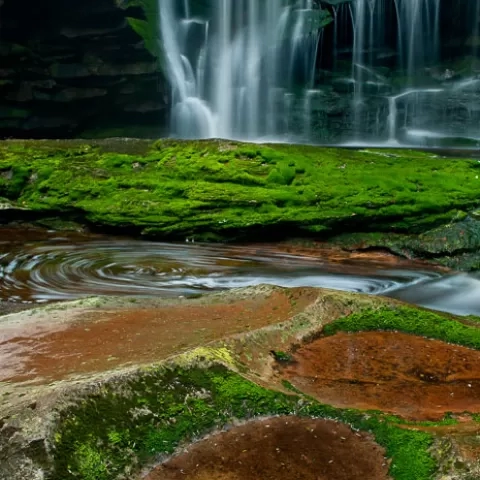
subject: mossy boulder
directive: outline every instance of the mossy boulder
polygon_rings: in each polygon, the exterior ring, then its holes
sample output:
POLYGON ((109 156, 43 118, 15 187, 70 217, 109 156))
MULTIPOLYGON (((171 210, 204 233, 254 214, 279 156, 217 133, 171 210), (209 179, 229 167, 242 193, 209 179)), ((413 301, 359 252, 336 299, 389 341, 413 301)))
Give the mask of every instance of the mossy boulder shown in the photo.
POLYGON ((122 229, 163 239, 220 240, 282 238, 295 236, 326 237, 345 232, 387 232, 419 234, 457 219, 459 210, 467 212, 478 208, 479 163, 475 160, 442 158, 432 154, 406 150, 356 150, 289 145, 254 145, 223 141, 185 141, 163 140, 156 142, 119 140, 100 142, 28 142, 8 141, 0 144, 0 195, 40 216, 55 213, 102 228, 122 229))

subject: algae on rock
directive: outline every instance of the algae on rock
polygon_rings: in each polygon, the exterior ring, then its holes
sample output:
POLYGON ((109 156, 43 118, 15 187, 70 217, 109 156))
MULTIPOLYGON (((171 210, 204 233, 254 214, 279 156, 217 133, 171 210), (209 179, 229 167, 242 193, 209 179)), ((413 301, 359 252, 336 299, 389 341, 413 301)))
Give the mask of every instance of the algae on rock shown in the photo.
MULTIPOLYGON (((337 408, 322 404, 291 385, 265 373, 265 360, 272 349, 275 353, 292 351, 298 342, 307 342, 321 334, 331 335, 339 331, 396 330, 480 349, 480 331, 476 322, 405 305, 396 300, 313 288, 310 294, 311 302, 304 310, 287 321, 224 339, 147 367, 132 369, 68 384, 70 391, 62 391, 55 404, 48 400, 48 415, 45 421, 45 404, 29 403, 35 406, 27 410, 28 423, 22 425, 22 416, 10 415, 4 419, 0 431, 0 447, 7 445, 6 453, 16 448, 9 436, 14 432, 23 432, 16 439, 24 439, 26 455, 34 468, 40 469, 52 480, 82 479, 87 480, 111 480, 130 477, 141 468, 169 455, 185 444, 239 420, 246 420, 260 416, 295 415, 333 419, 350 425, 355 429, 371 432, 378 443, 384 447, 390 463, 390 475, 397 480, 428 480, 438 469, 432 455, 434 435, 415 428, 426 424, 409 422, 381 412, 337 408), (30 449, 29 429, 34 424, 36 428, 44 422, 43 433, 34 435, 34 440, 41 443, 41 463, 30 449), (261 363, 247 355, 253 348, 258 358, 262 352, 266 355, 261 363)), ((444 420, 427 425, 455 425, 455 420, 448 414, 444 420)), ((238 290, 235 294, 241 298, 252 295, 252 288, 238 290)), ((11 465, 0 465, 0 477, 11 465)), ((256 289, 280 289, 276 287, 260 286, 256 289)), ((52 306, 43 308, 48 312, 59 307, 52 306)))

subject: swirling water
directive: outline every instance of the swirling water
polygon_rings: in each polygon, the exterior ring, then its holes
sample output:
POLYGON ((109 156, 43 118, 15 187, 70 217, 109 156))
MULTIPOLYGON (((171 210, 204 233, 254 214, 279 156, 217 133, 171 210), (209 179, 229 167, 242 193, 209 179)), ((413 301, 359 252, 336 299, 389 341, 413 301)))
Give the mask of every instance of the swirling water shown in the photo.
POLYGON ((465 274, 447 275, 425 265, 405 262, 395 262, 390 258, 357 258, 337 250, 317 248, 313 249, 269 244, 245 245, 224 245, 152 242, 126 238, 3 229, 0 233, 0 300, 13 302, 38 303, 79 298, 94 295, 165 296, 191 295, 205 292, 265 283, 291 287, 306 286, 321 287, 379 295, 387 295, 436 309, 462 314, 480 314, 480 280, 474 276, 465 274))

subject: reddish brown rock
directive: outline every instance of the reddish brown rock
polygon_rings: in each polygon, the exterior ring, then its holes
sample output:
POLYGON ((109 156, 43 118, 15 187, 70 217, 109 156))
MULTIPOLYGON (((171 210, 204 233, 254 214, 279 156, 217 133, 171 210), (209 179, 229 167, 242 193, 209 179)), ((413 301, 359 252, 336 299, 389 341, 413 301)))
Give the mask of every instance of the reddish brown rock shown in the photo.
POLYGON ((186 478, 190 480, 331 480, 377 480, 388 479, 388 462, 384 459, 385 451, 375 443, 371 437, 363 433, 353 432, 348 426, 331 421, 300 418, 296 417, 278 417, 248 423, 214 435, 189 447, 184 453, 174 457, 143 478, 147 480, 182 480, 186 478), (354 457, 356 462, 349 461, 354 457))
POLYGON ((382 410, 413 420, 439 420, 448 412, 480 412, 480 352, 442 342, 394 332, 365 332, 353 334, 340 333, 334 336, 319 339, 299 349, 295 355, 296 362, 282 369, 281 374, 298 388, 326 403, 341 407, 382 410))
POLYGON ((211 297, 211 301, 160 302, 155 306, 135 308, 133 303, 128 307, 85 309, 73 313, 59 312, 66 318, 71 317, 69 322, 46 320, 2 326, 0 334, 0 381, 46 383, 67 378, 73 375, 108 371, 116 367, 151 363, 200 345, 232 335, 285 321, 303 309, 317 298, 312 289, 269 290, 264 294, 254 294, 247 298, 237 298, 233 295, 211 297))

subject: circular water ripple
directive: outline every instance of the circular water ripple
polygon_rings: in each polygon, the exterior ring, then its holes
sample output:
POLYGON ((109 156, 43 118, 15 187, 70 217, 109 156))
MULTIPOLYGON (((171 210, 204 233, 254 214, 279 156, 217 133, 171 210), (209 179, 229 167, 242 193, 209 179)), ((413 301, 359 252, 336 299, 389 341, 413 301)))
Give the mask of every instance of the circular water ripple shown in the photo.
POLYGON ((55 237, 47 242, 33 242, 15 246, 8 251, 0 254, 0 272, 1 296, 4 300, 41 302, 76 298, 89 295, 109 294, 124 295, 185 295, 207 291, 249 286, 264 283, 290 287, 303 286, 323 287, 374 294, 379 294, 424 281, 439 274, 419 271, 374 269, 369 272, 364 266, 330 264, 317 258, 283 253, 267 247, 259 248, 194 244, 170 244, 129 240, 93 240, 73 243, 55 237))
POLYGON ((325 255, 289 254, 273 245, 254 245, 240 246, 182 243, 161 243, 119 238, 76 236, 63 236, 53 233, 36 238, 8 233, 0 229, 0 300, 15 302, 43 302, 72 299, 95 295, 167 296, 190 295, 203 292, 255 285, 265 283, 288 287, 310 286, 373 294, 383 294, 435 309, 461 314, 480 314, 480 279, 473 275, 464 274, 443 276, 436 271, 415 268, 396 268, 370 260, 332 259, 325 255))

